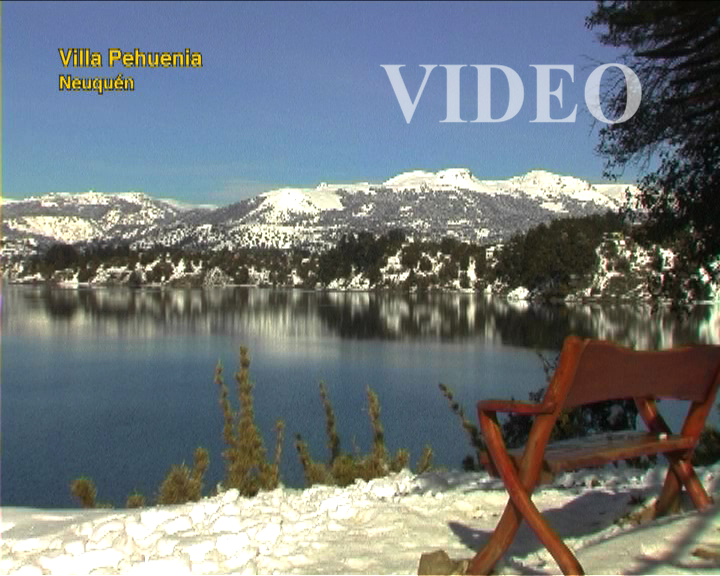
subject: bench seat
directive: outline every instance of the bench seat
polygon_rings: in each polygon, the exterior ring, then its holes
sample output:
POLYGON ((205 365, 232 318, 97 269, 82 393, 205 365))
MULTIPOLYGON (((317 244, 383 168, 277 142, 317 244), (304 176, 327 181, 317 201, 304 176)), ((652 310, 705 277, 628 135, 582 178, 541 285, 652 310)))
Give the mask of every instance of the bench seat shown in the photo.
MULTIPOLYGON (((662 453, 686 451, 692 449, 695 443, 693 439, 677 435, 665 436, 646 432, 623 431, 614 433, 600 434, 568 440, 554 442, 546 446, 542 466, 541 483, 551 483, 555 474, 587 468, 600 467, 617 461, 662 453)), ((482 451, 480 460, 481 464, 495 476, 499 476, 488 453, 482 451)), ((524 448, 508 450, 508 454, 517 468, 523 456, 524 448)))

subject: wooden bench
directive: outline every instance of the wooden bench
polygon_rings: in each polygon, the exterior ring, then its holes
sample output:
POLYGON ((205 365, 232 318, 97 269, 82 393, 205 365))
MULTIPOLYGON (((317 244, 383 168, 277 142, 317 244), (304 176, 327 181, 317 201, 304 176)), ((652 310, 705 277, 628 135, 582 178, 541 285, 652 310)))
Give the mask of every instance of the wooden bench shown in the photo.
POLYGON ((540 480, 559 472, 604 465, 617 460, 661 453, 666 456, 670 464, 661 492, 655 504, 655 515, 664 515, 679 496, 681 488, 685 488, 697 509, 704 510, 713 503, 693 470, 691 458, 720 384, 720 346, 705 345, 662 351, 635 351, 604 341, 584 340, 571 336, 565 340, 557 368, 540 404, 498 400, 480 401, 477 406, 481 429, 487 448, 486 463, 490 472, 501 477, 510 497, 501 519, 489 540, 470 562, 467 574, 488 574, 512 543, 522 520, 526 521, 556 561, 564 574, 584 574, 576 557, 548 524, 531 500, 531 494, 540 480), (563 410, 596 402, 633 398, 648 431, 595 436, 555 445, 548 443, 554 424, 563 410), (525 448, 518 451, 507 451, 496 416, 498 412, 530 415, 535 417, 525 448), (656 398, 670 398, 689 401, 690 407, 680 433, 674 435, 656 408, 656 398))

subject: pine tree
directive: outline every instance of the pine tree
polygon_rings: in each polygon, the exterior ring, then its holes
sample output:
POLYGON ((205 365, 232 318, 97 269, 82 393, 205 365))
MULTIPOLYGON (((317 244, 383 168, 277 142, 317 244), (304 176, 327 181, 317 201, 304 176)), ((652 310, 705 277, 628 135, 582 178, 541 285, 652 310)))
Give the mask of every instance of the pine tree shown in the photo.
MULTIPOLYGON (((606 159, 606 176, 617 176, 630 163, 643 162, 644 175, 639 182, 641 207, 647 211, 647 236, 650 241, 673 241, 683 253, 679 259, 684 269, 676 269, 676 276, 691 275, 701 266, 712 276, 720 280, 720 266, 712 266, 720 254, 720 203, 717 198, 720 179, 720 2, 643 1, 601 1, 585 22, 589 28, 602 28, 599 38, 605 44, 628 49, 624 61, 639 77, 642 87, 642 102, 636 114, 626 122, 607 125, 601 129, 598 150, 606 159), (659 160, 659 168, 649 171, 651 158, 659 160)), ((610 112, 607 116, 618 118, 625 109, 625 82, 618 82, 605 92, 604 101, 610 112)), ((668 295, 680 298, 677 280, 671 277, 664 289, 667 295, 674 285, 676 292, 668 295)))

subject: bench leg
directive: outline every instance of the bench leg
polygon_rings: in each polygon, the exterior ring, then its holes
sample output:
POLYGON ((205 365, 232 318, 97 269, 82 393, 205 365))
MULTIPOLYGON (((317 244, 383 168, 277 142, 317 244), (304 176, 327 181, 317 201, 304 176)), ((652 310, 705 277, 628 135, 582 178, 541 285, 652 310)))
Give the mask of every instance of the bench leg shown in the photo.
POLYGON ((487 445, 510 498, 499 524, 487 544, 470 563, 468 571, 472 573, 487 573, 508 548, 518 529, 521 520, 525 519, 558 564, 564 574, 584 574, 582 567, 570 550, 544 519, 530 497, 539 476, 541 459, 537 460, 533 463, 533 453, 526 451, 519 468, 522 470, 523 480, 518 476, 518 470, 508 455, 496 420, 481 412, 480 421, 487 445))
MULTIPOLYGON (((661 493, 655 504, 655 517, 661 516, 669 512, 679 499, 681 486, 687 490, 697 510, 703 510, 709 507, 713 502, 697 477, 692 466, 690 459, 683 454, 673 453, 665 453, 670 464, 661 493)), ((640 414, 649 430, 656 433, 672 434, 671 430, 663 418, 658 412, 655 400, 650 398, 635 398, 635 403, 640 414)), ((682 436, 699 435, 702 430, 711 404, 711 400, 702 403, 692 403, 682 428, 682 436)))
POLYGON ((707 493, 689 461, 673 455, 667 454, 670 464, 661 493, 655 504, 655 516, 661 516, 667 514, 679 498, 681 485, 685 487, 693 503, 698 510, 703 510, 712 505, 713 501, 707 493))
POLYGON ((668 470, 665 479, 661 492, 657 499, 654 507, 655 509, 654 516, 659 517, 663 516, 671 512, 676 506, 679 500, 681 483, 671 465, 668 470))
POLYGON ((498 561, 508 549, 514 538, 519 528, 522 517, 521 515, 511 500, 509 500, 498 524, 484 547, 474 556, 469 565, 466 574, 482 575, 490 573, 498 561))
POLYGON ((497 562, 507 550, 512 542, 522 519, 525 519, 543 544, 551 554, 565 575, 583 575, 584 571, 578 560, 562 540, 547 523, 524 489, 520 485, 519 479, 515 476, 515 482, 509 482, 508 486, 511 497, 495 530, 484 547, 471 561, 466 574, 489 574, 497 562))
POLYGON ((582 567, 574 555, 563 541, 548 524, 532 501, 529 495, 522 486, 517 475, 513 473, 516 478, 507 478, 508 488, 512 501, 538 537, 554 558, 565 575, 580 575, 584 574, 582 567))

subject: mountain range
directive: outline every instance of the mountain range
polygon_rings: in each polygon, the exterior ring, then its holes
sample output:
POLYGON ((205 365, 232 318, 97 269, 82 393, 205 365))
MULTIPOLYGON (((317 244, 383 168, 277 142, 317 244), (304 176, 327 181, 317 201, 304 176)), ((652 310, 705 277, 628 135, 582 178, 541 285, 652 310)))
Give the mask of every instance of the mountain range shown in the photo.
POLYGON ((505 180, 479 180, 469 170, 460 168, 436 172, 416 171, 403 173, 382 183, 321 184, 315 188, 280 188, 222 207, 187 205, 171 200, 154 198, 142 193, 55 193, 19 200, 4 199, 2 206, 2 260, 16 256, 24 257, 55 243, 126 242, 137 248, 160 245, 202 250, 233 249, 243 247, 322 247, 332 244, 348 231, 367 231, 378 234, 399 227, 418 239, 439 239, 448 235, 468 242, 497 242, 537 225, 560 217, 579 216, 619 209, 624 201, 626 191, 635 187, 622 184, 592 184, 580 179, 539 170, 505 180))

